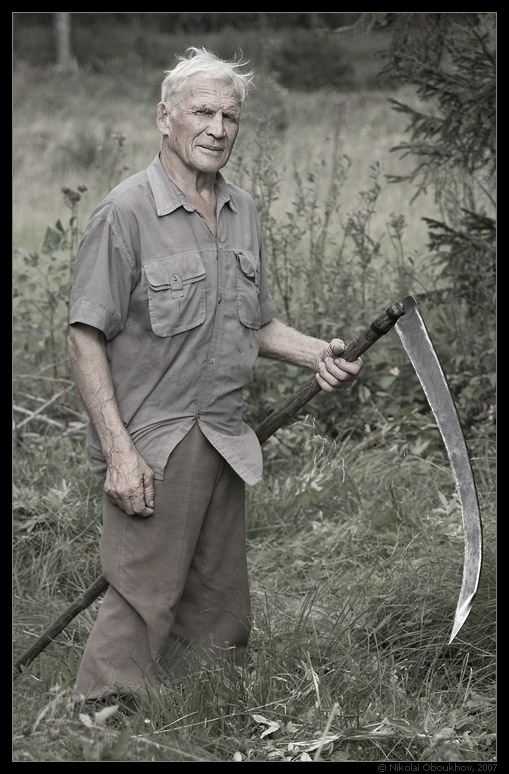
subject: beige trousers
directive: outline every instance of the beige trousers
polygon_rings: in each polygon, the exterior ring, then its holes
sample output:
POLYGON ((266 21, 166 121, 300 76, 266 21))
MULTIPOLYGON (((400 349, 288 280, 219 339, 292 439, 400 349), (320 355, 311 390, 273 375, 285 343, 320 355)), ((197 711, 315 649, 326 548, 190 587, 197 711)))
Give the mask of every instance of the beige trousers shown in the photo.
POLYGON ((229 656, 236 663, 241 663, 250 628, 250 606, 245 544, 245 484, 216 451, 195 425, 171 454, 163 481, 155 481, 155 513, 147 518, 126 515, 105 496, 103 507, 103 531, 101 541, 102 570, 110 585, 102 602, 79 668, 74 693, 75 699, 97 698, 111 691, 125 693, 131 688, 142 690, 149 684, 159 683, 169 672, 178 675, 185 671, 193 657, 229 656))

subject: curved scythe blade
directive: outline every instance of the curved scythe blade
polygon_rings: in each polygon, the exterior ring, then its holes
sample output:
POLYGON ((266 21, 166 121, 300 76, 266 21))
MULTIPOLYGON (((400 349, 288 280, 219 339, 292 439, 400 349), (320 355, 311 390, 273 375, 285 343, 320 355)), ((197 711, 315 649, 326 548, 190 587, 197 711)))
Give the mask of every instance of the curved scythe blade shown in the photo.
POLYGON ((463 577, 449 644, 451 643, 468 617, 478 585, 482 560, 482 529, 480 512, 476 488, 468 452, 456 407, 443 371, 416 301, 411 295, 404 300, 405 313, 400 317, 395 326, 397 332, 418 376, 441 433, 452 467, 461 504, 465 543, 463 577))

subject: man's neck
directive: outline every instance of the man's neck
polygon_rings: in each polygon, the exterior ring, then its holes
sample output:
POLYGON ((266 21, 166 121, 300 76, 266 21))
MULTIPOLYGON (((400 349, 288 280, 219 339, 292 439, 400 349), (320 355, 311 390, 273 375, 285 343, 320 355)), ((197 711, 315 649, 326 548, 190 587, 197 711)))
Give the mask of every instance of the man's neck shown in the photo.
POLYGON ((160 159, 164 170, 167 176, 192 200, 196 196, 206 199, 215 198, 215 184, 218 173, 208 173, 196 171, 185 166, 176 155, 171 153, 163 141, 160 155, 160 159))
POLYGON ((176 163, 163 142, 160 157, 161 163, 168 178, 172 180, 186 196, 190 203, 194 205, 206 220, 213 235, 217 237, 216 199, 215 186, 217 174, 196 173, 179 163, 176 163))

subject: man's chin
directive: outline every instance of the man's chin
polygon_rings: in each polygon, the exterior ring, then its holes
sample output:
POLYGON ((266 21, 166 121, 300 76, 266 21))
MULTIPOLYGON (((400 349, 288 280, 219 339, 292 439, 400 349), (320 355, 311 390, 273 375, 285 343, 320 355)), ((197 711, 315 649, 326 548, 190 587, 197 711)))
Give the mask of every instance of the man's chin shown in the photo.
POLYGON ((222 152, 211 151, 206 149, 200 148, 199 157, 199 164, 203 171, 212 172, 217 172, 227 164, 229 156, 222 152))

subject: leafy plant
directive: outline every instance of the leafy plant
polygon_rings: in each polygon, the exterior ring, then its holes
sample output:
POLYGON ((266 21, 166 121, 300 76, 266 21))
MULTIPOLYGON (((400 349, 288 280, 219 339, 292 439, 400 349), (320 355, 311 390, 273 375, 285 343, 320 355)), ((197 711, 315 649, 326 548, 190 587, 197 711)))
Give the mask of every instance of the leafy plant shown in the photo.
POLYGON ((59 376, 59 365, 63 359, 62 334, 66 329, 69 311, 72 274, 79 235, 77 221, 77 209, 84 187, 79 187, 78 191, 62 188, 65 200, 71 210, 71 217, 66 228, 59 219, 54 227, 47 227, 40 253, 28 252, 21 248, 16 248, 15 257, 22 266, 14 272, 14 340, 16 359, 20 361, 27 357, 37 366, 43 361, 51 366, 55 377, 59 376))

